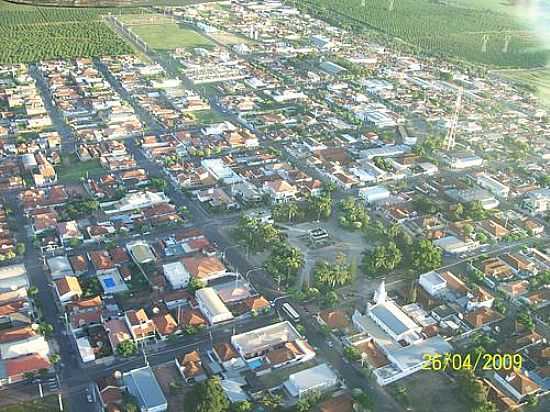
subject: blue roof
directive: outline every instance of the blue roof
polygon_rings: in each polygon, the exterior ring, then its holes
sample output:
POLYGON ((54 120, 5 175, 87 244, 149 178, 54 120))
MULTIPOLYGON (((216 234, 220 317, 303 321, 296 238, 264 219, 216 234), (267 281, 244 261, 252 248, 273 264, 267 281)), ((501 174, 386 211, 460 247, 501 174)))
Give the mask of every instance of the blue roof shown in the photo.
POLYGON ((124 374, 123 380, 130 393, 135 396, 140 406, 148 410, 155 408, 163 407, 167 408, 167 401, 155 376, 150 366, 146 366, 146 367, 135 369, 124 374))

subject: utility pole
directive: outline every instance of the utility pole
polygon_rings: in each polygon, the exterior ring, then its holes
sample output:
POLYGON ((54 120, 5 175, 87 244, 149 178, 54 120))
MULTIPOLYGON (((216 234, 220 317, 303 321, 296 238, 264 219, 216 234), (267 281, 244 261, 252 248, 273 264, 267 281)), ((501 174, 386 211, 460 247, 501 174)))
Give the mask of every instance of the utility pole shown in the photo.
POLYGON ((487 45, 489 37, 487 34, 484 34, 482 38, 482 43, 481 52, 485 54, 487 51, 487 45))

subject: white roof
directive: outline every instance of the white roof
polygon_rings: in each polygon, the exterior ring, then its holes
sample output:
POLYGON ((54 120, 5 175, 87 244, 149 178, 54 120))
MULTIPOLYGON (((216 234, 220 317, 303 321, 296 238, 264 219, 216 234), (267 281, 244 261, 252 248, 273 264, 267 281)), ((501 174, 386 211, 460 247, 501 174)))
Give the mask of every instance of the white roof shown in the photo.
POLYGON ((51 257, 47 259, 47 264, 53 277, 73 276, 74 274, 72 267, 69 260, 66 256, 54 256, 56 257, 51 257))
POLYGON ((324 363, 313 367, 290 375, 288 380, 286 386, 295 397, 298 394, 318 387, 335 385, 338 381, 337 375, 330 369, 326 363, 324 363))
POLYGON ((168 263, 163 265, 163 271, 165 276, 169 282, 173 286, 182 283, 189 279, 189 273, 185 269, 184 265, 179 261, 168 263))
POLYGON ((446 285, 446 280, 438 273, 434 271, 431 271, 420 275, 419 280, 427 285, 434 286, 442 285, 446 285))
POLYGON ((453 350, 452 346, 441 337, 440 336, 436 336, 424 340, 417 344, 413 344, 405 347, 396 344, 391 347, 386 347, 392 360, 403 370, 404 369, 412 368, 425 362, 425 355, 438 353, 439 354, 449 353, 453 350))
POLYGON ((13 265, 2 267, 0 269, 0 280, 18 277, 26 274, 26 270, 24 265, 22 264, 15 264, 17 265, 13 265))
POLYGON ((260 352, 281 344, 294 341, 301 338, 301 337, 292 325, 287 321, 285 321, 257 329, 237 335, 232 336, 231 341, 234 346, 240 348, 241 352, 247 354, 260 352))
POLYGON ((34 336, 29 338, 11 342, 0 344, 1 359, 10 359, 34 353, 36 353, 46 357, 49 355, 49 347, 47 342, 43 336, 34 336))
POLYGON ((217 294, 215 290, 210 287, 200 289, 195 292, 196 298, 205 306, 208 311, 213 317, 226 314, 231 315, 231 313, 217 294))
POLYGON ((81 358, 83 362, 89 362, 94 361, 96 357, 88 339, 85 335, 84 337, 79 338, 76 340, 78 348, 81 358))
POLYGON ((371 315, 373 315, 396 335, 398 336, 408 332, 413 331, 420 327, 411 319, 394 303, 390 301, 386 301, 370 308, 371 315))

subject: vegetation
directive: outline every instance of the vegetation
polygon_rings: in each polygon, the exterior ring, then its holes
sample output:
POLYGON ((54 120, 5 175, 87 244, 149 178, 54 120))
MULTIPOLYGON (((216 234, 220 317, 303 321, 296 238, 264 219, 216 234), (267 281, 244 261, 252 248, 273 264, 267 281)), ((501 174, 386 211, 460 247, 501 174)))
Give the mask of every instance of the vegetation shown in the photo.
POLYGON ((326 192, 319 196, 312 196, 303 201, 292 201, 287 203, 275 205, 272 209, 272 213, 273 219, 277 222, 300 222, 325 219, 329 218, 332 212, 332 201, 330 193, 326 192))
POLYGON ((316 286, 322 291, 328 291, 345 285, 351 282, 353 277, 352 269, 351 265, 348 265, 345 260, 345 256, 339 255, 336 259, 336 263, 331 264, 325 261, 319 262, 314 269, 314 278, 316 286))
POLYGON ((99 176, 99 175, 103 174, 105 170, 101 167, 97 158, 92 160, 80 162, 76 160, 73 162, 72 160, 69 164, 61 166, 57 171, 58 178, 59 182, 72 183, 78 182, 87 177, 99 176))
POLYGON ((261 223, 259 219, 253 218, 246 216, 241 216, 239 224, 233 233, 236 239, 244 243, 248 248, 250 252, 261 252, 272 246, 273 244, 281 239, 281 232, 271 224, 267 224, 261 223))
POLYGON ((120 343, 117 348, 117 354, 124 357, 130 357, 136 354, 137 352, 137 347, 134 341, 130 340, 127 340, 120 343))
POLYGON ((353 198, 349 197, 341 201, 339 205, 342 214, 339 218, 339 224, 342 226, 351 230, 356 230, 365 229, 369 222, 369 217, 368 212, 366 208, 362 203, 362 202, 353 198))
POLYGON ((42 399, 38 399, 29 401, 20 402, 2 407, 0 410, 3 412, 50 412, 59 411, 59 407, 57 395, 49 395, 42 399))
POLYGON ((157 49, 168 50, 178 48, 198 48, 196 47, 208 48, 213 46, 212 42, 195 31, 183 28, 177 24, 172 23, 158 25, 152 24, 148 24, 132 26, 131 30, 152 48, 157 49))
POLYGON ((411 261, 412 267, 418 271, 422 272, 426 272, 437 268, 442 265, 442 250, 436 246, 432 244, 432 242, 428 240, 422 240, 415 244, 415 247, 412 252, 411 261))
POLYGON ((86 57, 105 55, 117 55, 131 53, 132 49, 114 32, 100 20, 100 14, 98 10, 86 9, 77 10, 56 8, 48 9, 30 7, 28 8, 3 10, 0 19, 0 64, 17 63, 28 63, 46 59, 86 57))
POLYGON ((188 406, 190 410, 200 412, 224 412, 229 411, 230 404, 222 388, 218 378, 213 377, 203 382, 196 384, 186 398, 186 410, 188 406))
POLYGON ((361 357, 361 352, 356 347, 352 346, 348 346, 344 349, 343 353, 346 358, 350 361, 356 361, 360 359, 361 357))
POLYGON ((509 15, 489 10, 471 9, 451 4, 426 0, 401 0, 393 2, 382 0, 297 0, 300 6, 324 19, 353 25, 357 28, 367 28, 374 29, 390 36, 398 37, 406 42, 413 48, 419 48, 430 55, 457 58, 473 62, 504 67, 544 67, 548 59, 548 51, 543 50, 536 34, 516 21, 509 15), (506 38, 501 32, 513 32, 506 51, 506 38), (484 34, 488 35, 485 49, 484 46, 484 34))
POLYGON ((273 277, 280 287, 281 286, 288 287, 298 274, 304 263, 304 258, 300 250, 291 246, 287 243, 283 242, 278 242, 274 247, 271 254, 265 262, 265 268, 273 277))
POLYGON ((386 244, 377 246, 371 251, 366 252, 363 258, 363 268, 367 273, 372 275, 381 274, 385 274, 390 272, 397 268, 401 261, 402 257, 401 252, 394 241, 391 241, 386 244))

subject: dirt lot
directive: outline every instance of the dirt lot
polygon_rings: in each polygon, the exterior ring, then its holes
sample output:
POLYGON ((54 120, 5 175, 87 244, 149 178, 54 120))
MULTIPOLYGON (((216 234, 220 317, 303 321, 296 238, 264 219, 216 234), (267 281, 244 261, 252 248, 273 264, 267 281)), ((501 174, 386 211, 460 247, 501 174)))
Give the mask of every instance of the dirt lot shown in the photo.
POLYGON ((397 392, 397 388, 402 387, 407 388, 403 395, 395 397, 404 407, 408 407, 410 411, 419 412, 440 412, 443 404, 445 412, 464 412, 463 402, 458 398, 456 385, 445 375, 441 373, 429 372, 422 372, 422 371, 388 386, 388 390, 391 394, 397 392))
POLYGON ((162 390, 168 401, 168 412, 178 412, 182 410, 182 406, 184 403, 184 394, 189 388, 184 382, 174 362, 168 363, 154 368, 155 375, 162 389, 162 390), (176 389, 171 389, 170 384, 174 382, 181 386, 176 389))

